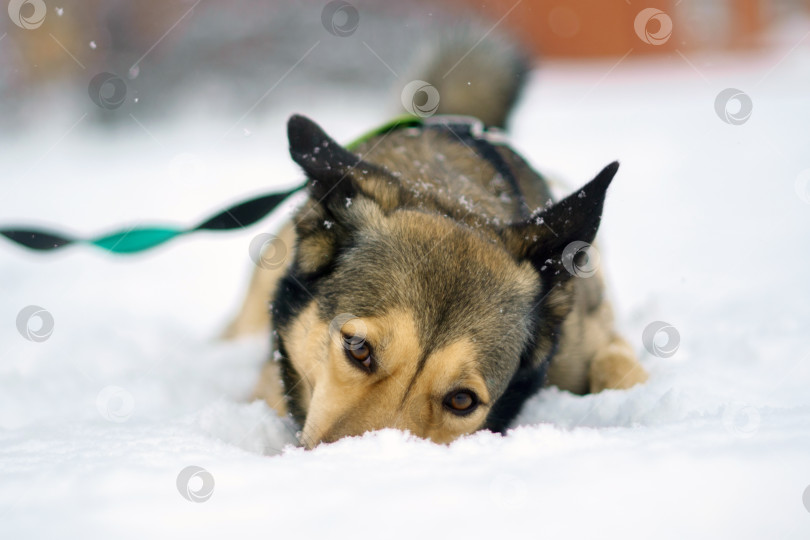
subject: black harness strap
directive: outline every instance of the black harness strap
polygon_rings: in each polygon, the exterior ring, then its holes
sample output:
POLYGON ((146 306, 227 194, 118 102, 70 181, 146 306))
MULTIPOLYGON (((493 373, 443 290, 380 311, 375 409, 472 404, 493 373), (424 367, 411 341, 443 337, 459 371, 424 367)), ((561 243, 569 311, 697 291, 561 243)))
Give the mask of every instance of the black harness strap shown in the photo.
POLYGON ((483 129, 483 125, 479 120, 469 117, 435 117, 435 121, 425 121, 425 127, 445 129, 451 132, 464 144, 473 149, 483 159, 492 165, 496 172, 502 176, 507 183, 513 195, 518 202, 518 211, 521 218, 528 220, 531 216, 531 210, 527 204, 522 190, 512 169, 497 149, 498 144, 492 143, 493 135, 483 129))

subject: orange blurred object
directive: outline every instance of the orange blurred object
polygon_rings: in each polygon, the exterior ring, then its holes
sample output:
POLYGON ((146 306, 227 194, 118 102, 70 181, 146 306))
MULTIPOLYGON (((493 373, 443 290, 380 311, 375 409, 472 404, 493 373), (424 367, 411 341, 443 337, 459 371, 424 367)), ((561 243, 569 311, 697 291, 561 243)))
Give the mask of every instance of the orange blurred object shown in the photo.
POLYGON ((670 53, 676 49, 725 49, 758 46, 761 42, 761 36, 768 27, 765 0, 731 0, 727 2, 706 2, 666 0, 493 0, 483 3, 479 0, 453 0, 493 21, 502 20, 499 26, 514 33, 537 54, 548 57, 620 57, 632 50, 634 54, 655 54, 670 53))

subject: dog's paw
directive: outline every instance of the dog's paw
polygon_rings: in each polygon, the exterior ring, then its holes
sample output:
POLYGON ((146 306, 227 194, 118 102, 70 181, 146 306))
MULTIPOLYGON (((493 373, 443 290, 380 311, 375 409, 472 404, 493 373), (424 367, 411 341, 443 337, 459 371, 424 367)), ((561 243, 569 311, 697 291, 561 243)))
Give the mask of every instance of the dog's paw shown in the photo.
POLYGON ((606 389, 626 389, 644 382, 648 379, 648 375, 644 369, 639 363, 630 345, 621 338, 617 337, 604 348, 592 360, 589 373, 591 393, 596 393, 606 389))

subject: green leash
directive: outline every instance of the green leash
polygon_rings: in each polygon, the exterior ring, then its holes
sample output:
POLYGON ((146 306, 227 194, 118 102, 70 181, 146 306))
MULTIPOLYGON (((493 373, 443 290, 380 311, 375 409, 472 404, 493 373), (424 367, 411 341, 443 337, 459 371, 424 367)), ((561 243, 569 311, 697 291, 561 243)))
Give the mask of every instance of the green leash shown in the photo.
MULTIPOLYGON (((177 237, 199 231, 225 231, 247 227, 259 221, 268 215, 290 196, 304 188, 306 184, 302 184, 287 191, 270 193, 244 201, 225 209, 206 219, 194 227, 187 228, 150 226, 135 227, 95 238, 78 238, 51 231, 21 227, 0 227, 0 235, 24 247, 37 251, 50 251, 74 244, 91 245, 116 254, 128 254, 140 252, 156 247, 177 237)), ((404 127, 417 127, 422 125, 422 120, 416 116, 404 115, 395 118, 387 123, 363 135, 348 145, 347 149, 352 150, 376 136, 404 127)))

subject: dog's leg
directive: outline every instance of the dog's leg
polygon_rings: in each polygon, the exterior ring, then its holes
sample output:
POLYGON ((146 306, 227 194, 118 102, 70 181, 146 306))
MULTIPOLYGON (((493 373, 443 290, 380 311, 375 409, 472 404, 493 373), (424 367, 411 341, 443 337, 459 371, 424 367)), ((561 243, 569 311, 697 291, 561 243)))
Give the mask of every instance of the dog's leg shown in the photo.
POLYGON ((557 354, 553 357, 548 370, 548 383, 575 394, 595 393, 607 389, 626 389, 647 380, 647 374, 638 361, 631 346, 615 331, 612 308, 605 295, 602 273, 598 272, 590 278, 577 280, 572 310, 562 325, 562 333, 557 354))
POLYGON ((626 389, 646 381, 648 377, 647 373, 639 363, 630 345, 618 335, 614 335, 611 341, 599 350, 592 360, 589 370, 590 393, 595 393, 607 389, 626 389))
POLYGON ((269 361, 264 364, 258 381, 251 397, 251 400, 263 400, 283 418, 287 413, 286 402, 281 381, 278 362, 269 361))
POLYGON ((253 275, 246 295, 239 313, 224 331, 222 335, 222 339, 232 339, 247 335, 269 332, 270 328, 269 302, 277 283, 283 276, 291 259, 295 236, 293 225, 289 223, 284 226, 277 236, 282 243, 288 248, 288 260, 278 267, 270 268, 257 267, 253 275))

